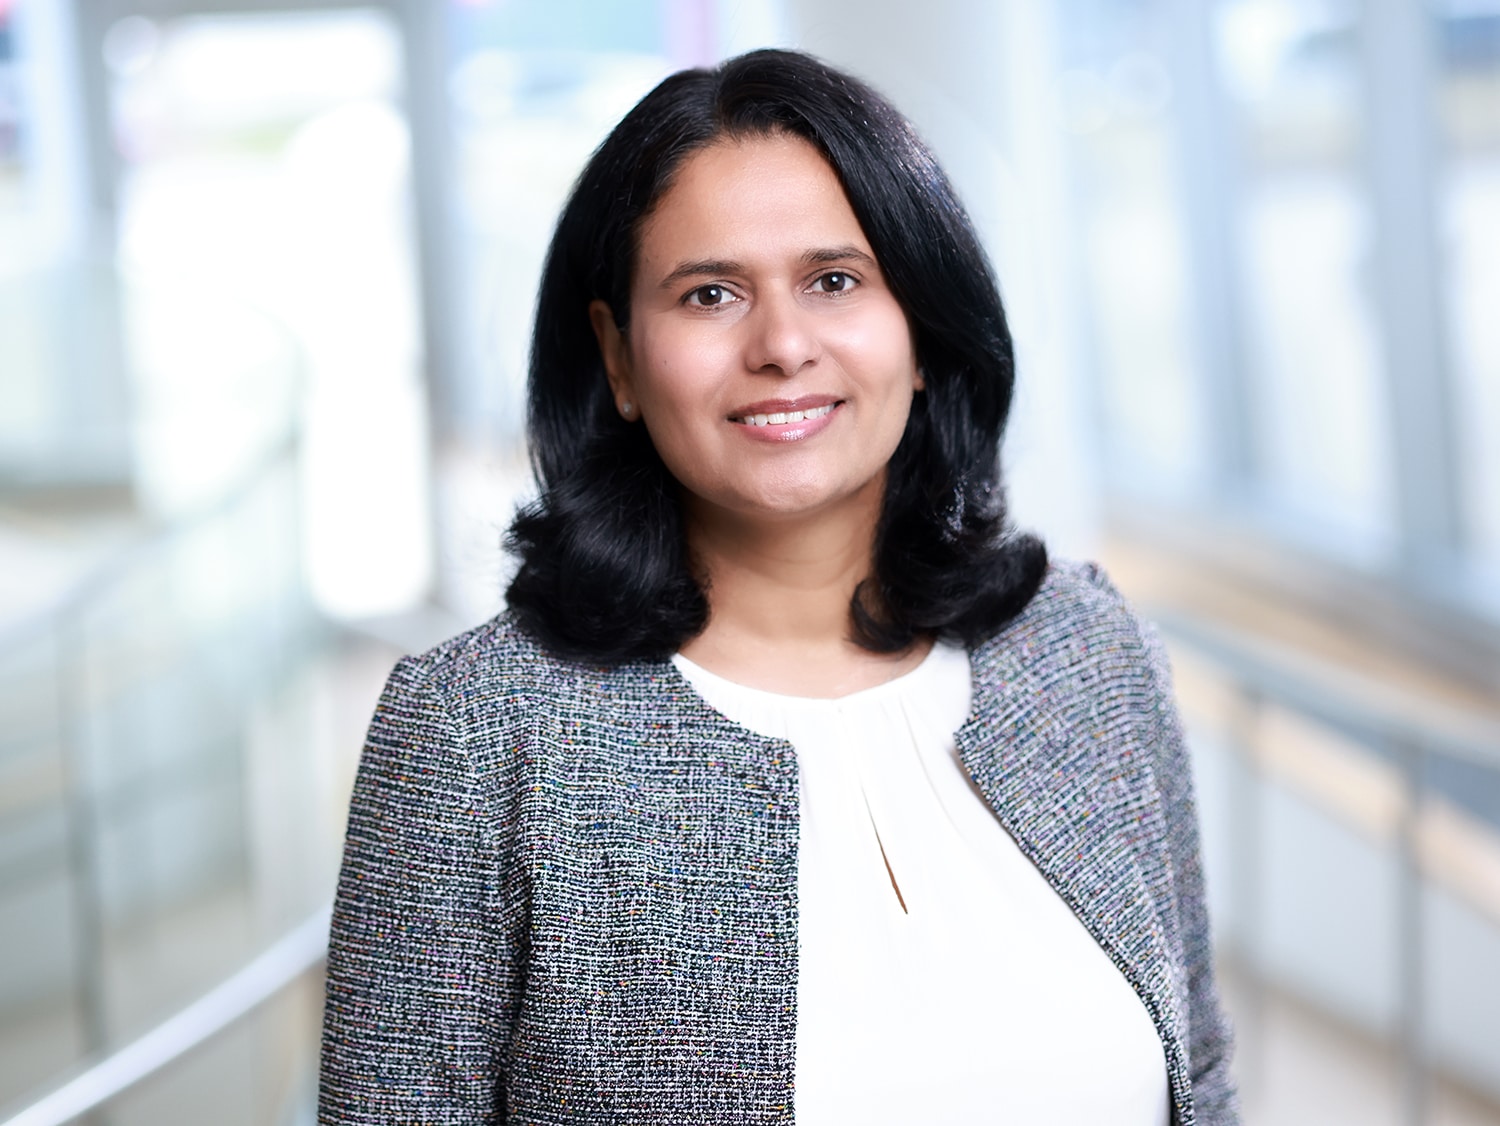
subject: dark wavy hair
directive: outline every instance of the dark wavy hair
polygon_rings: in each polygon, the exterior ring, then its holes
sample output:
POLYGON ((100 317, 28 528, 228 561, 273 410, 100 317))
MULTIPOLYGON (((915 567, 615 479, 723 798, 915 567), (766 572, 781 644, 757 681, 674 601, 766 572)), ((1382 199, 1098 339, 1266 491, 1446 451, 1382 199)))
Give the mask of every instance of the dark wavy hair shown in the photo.
POLYGON ((640 229, 687 156, 720 139, 788 134, 814 144, 833 168, 911 329, 926 388, 915 396, 903 436, 889 464, 870 577, 857 588, 850 606, 851 637, 870 651, 898 652, 926 634, 977 644, 1018 614, 1039 587, 1047 562, 1041 541, 1009 531, 998 455, 1014 384, 1012 342, 992 269, 951 184, 906 120, 872 88, 806 54, 760 49, 713 68, 680 71, 664 80, 627 114, 589 160, 560 216, 541 278, 530 362, 528 434, 541 497, 518 512, 506 540, 521 563, 507 595, 515 619, 558 654, 603 664, 664 659, 707 626, 709 603, 689 555, 677 483, 660 460, 643 426, 626 423, 615 409, 587 306, 596 298, 607 303, 622 331, 629 327, 631 285, 640 229))

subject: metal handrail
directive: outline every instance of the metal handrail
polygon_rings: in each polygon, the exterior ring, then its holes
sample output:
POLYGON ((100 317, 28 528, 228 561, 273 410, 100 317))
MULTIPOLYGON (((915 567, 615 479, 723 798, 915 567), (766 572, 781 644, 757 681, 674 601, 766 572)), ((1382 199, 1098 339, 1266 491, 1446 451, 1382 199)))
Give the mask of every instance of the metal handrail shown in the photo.
POLYGON ((331 909, 327 905, 272 943, 269 947, 195 1001, 139 1037, 36 1098, 0 1114, 0 1126, 60 1126, 90 1112, 266 1004, 295 981, 318 967, 325 958, 331 909))
POLYGON ((1363 743, 1373 745, 1420 744, 1425 753, 1500 771, 1500 721, 1480 712, 1426 696, 1233 629, 1172 614, 1158 614, 1153 617, 1165 635, 1229 671, 1239 686, 1276 700, 1363 743))

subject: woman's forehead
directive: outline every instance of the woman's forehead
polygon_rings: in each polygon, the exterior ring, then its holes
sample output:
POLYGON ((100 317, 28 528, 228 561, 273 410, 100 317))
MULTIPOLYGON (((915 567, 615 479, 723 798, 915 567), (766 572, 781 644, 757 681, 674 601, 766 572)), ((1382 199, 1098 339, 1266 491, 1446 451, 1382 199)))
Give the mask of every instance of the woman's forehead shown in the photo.
POLYGON ((830 247, 849 246, 874 257, 835 170, 811 143, 790 134, 718 140, 687 157, 641 229, 638 264, 638 281, 660 280, 688 261, 794 258, 830 247))

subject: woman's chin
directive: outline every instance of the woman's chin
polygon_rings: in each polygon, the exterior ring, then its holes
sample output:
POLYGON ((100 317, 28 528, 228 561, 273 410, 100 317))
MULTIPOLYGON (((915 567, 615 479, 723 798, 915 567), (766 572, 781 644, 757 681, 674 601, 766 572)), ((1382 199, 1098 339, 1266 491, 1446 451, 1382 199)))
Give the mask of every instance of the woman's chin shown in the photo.
POLYGON ((852 519, 863 522, 879 511, 883 482, 873 480, 857 487, 832 486, 826 482, 789 482, 761 490, 748 490, 736 495, 717 498, 700 498, 690 506, 705 517, 713 509, 717 519, 764 525, 799 523, 812 520, 835 522, 852 519))

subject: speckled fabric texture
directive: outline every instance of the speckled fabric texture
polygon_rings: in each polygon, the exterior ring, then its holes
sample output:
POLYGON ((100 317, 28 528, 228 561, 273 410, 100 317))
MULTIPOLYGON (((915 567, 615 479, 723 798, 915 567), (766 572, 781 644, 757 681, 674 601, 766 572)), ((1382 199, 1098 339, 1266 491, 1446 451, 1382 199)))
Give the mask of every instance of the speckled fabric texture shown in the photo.
MULTIPOLYGON (((724 1124, 793 1121, 797 974, 797 764, 791 745, 754 735, 710 709, 668 662, 599 669, 556 660, 503 617, 396 666, 377 709, 357 777, 330 941, 320 1097, 320 1123, 724 1124)), ((1027 610, 971 655, 975 705, 956 738, 961 757, 1006 828, 1104 948, 1146 1004, 1165 1047, 1175 1124, 1217 1126, 1239 1122, 1229 1068, 1229 1041, 1214 985, 1190 776, 1162 649, 1095 567, 1055 566, 1027 610)))

